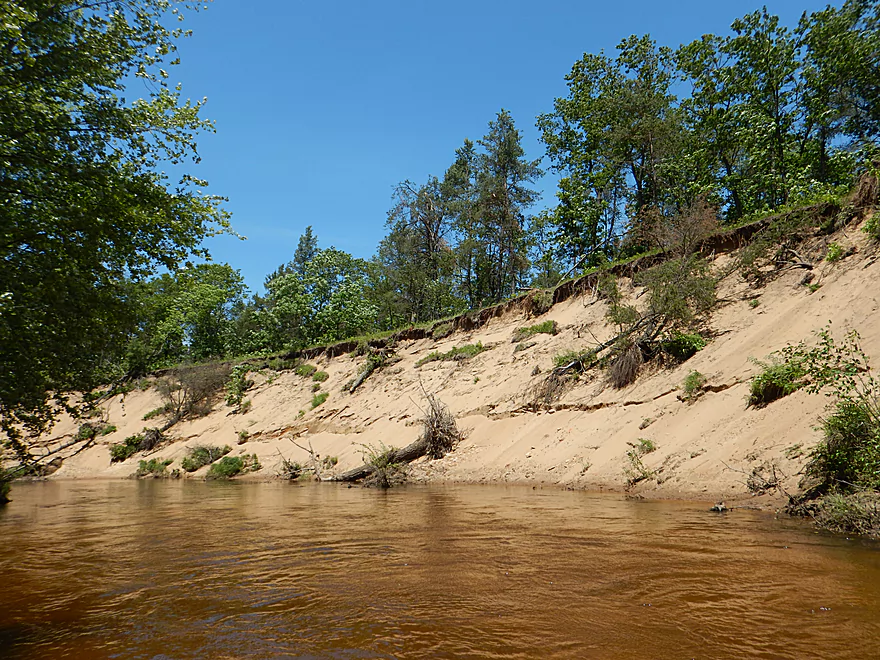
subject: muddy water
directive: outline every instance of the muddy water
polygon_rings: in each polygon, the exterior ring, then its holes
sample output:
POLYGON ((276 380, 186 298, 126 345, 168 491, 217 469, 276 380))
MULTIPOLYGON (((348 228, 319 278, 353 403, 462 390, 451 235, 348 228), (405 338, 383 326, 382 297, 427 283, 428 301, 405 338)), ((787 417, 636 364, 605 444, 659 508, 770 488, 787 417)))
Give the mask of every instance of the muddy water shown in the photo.
POLYGON ((801 524, 753 512, 711 515, 703 504, 638 502, 581 493, 493 487, 414 487, 385 492, 322 485, 95 482, 20 485, 0 517, 0 658, 880 658, 880 552, 875 545, 820 536, 801 524))

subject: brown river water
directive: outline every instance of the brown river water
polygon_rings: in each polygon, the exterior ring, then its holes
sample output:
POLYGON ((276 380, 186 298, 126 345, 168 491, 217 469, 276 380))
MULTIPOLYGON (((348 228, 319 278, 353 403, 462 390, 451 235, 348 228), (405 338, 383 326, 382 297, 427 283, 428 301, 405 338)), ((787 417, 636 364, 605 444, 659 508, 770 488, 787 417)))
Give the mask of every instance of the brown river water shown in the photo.
POLYGON ((529 488, 479 487, 407 487, 384 492, 324 484, 266 484, 131 481, 125 482, 55 482, 15 485, 12 502, 0 514, 0 658, 880 658, 880 545, 817 534, 804 523, 747 510, 713 515, 703 503, 628 501, 622 497, 529 488))

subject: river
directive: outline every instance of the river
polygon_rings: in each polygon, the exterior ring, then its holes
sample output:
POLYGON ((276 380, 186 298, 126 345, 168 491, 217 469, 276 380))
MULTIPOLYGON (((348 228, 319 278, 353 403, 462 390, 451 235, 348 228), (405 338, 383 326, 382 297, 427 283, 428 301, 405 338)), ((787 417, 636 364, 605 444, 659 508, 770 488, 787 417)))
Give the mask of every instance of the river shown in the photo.
POLYGON ((0 612, 0 656, 7 658, 692 658, 880 658, 880 545, 818 534, 803 523, 748 510, 713 515, 703 503, 629 501, 618 496, 516 487, 406 487, 385 492, 325 484, 209 483, 189 481, 55 482, 15 485, 12 503, 0 511, 0 573, 3 585, 0 612))

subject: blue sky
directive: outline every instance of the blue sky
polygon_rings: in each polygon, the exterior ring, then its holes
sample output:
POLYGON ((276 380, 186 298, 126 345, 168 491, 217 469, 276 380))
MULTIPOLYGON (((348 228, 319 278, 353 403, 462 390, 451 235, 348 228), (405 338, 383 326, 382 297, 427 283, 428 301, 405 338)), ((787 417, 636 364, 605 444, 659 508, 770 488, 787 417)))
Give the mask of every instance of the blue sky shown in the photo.
MULTIPOLYGON (((217 133, 203 135, 199 141, 202 162, 191 171, 210 182, 210 192, 228 197, 234 228, 248 240, 218 237, 208 243, 215 260, 240 268, 250 289, 260 292, 264 276, 291 258, 303 228, 312 224, 322 247, 333 245, 363 258, 371 256, 383 234, 393 186, 404 178, 423 183, 431 173, 441 176, 465 138, 480 139, 498 110, 508 108, 524 136, 524 146, 530 159, 543 156, 534 117, 551 109, 554 98, 566 94, 564 76, 584 52, 610 51, 627 35, 650 33, 659 43, 675 47, 707 33, 727 33, 732 20, 761 6, 744 0, 710 0, 585 2, 503 0, 383 1, 215 0, 206 11, 188 15, 185 24, 195 34, 180 44, 181 65, 171 69, 172 82, 182 81, 185 97, 209 97, 203 115, 216 121, 217 133)), ((793 27, 802 13, 825 7, 825 1, 768 1, 768 9, 793 27)), ((556 180, 549 176, 541 185, 545 205, 552 205, 556 180)))

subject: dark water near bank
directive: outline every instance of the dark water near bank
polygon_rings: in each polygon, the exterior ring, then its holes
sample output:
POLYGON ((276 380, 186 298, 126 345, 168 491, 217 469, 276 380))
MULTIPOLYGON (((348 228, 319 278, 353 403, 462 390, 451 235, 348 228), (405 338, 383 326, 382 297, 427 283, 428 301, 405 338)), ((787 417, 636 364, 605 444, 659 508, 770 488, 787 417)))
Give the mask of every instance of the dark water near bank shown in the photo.
POLYGON ((880 658, 880 551, 876 545, 820 536, 802 524, 752 512, 711 515, 703 504, 634 502, 582 493, 493 487, 416 487, 383 492, 323 485, 146 482, 45 483, 15 486, 13 503, 0 512, 0 658, 880 658))

